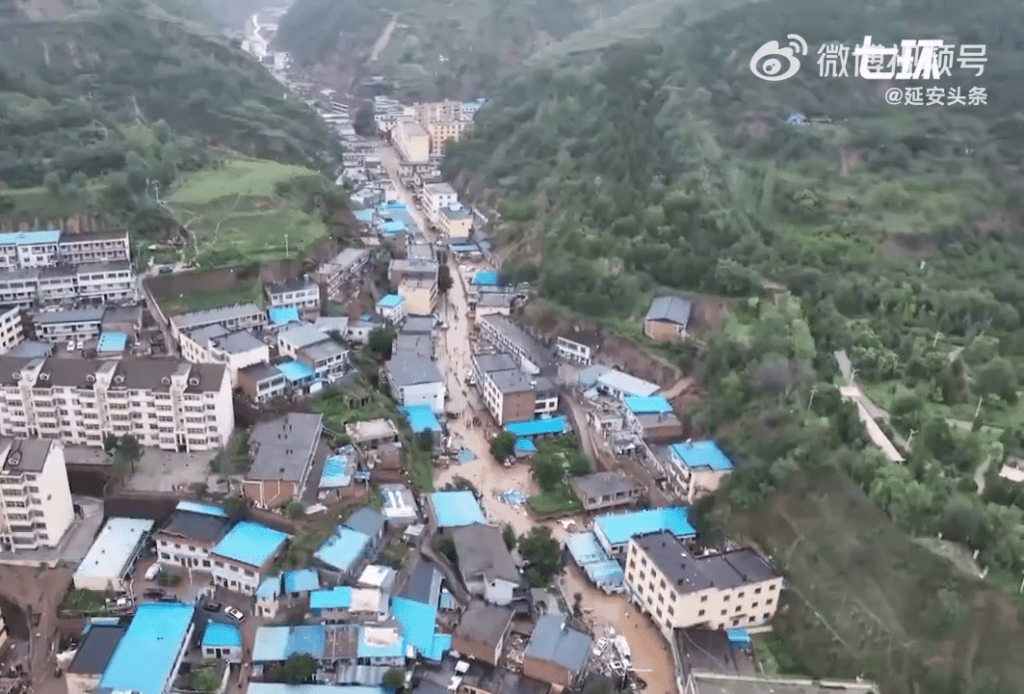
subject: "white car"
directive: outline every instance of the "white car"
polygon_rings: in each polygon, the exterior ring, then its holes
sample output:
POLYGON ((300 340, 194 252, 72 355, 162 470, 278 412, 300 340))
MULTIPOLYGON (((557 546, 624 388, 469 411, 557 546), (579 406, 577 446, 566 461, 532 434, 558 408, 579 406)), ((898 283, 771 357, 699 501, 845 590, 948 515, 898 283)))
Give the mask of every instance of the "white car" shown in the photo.
POLYGON ((245 615, 241 611, 233 607, 229 606, 224 608, 224 613, 238 622, 244 621, 245 615))
POLYGON ((69 341, 67 344, 67 352, 71 352, 75 351, 75 347, 76 345, 75 341, 69 341))

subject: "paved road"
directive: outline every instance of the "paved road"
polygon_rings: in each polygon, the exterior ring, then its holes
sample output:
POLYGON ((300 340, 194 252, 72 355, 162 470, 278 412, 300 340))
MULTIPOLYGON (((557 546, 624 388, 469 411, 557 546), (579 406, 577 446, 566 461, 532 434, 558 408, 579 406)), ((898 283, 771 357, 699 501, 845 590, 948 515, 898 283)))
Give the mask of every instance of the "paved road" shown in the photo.
POLYGON ((370 63, 376 62, 380 53, 389 43, 394 30, 397 24, 398 13, 394 13, 390 21, 374 44, 369 60, 370 63))

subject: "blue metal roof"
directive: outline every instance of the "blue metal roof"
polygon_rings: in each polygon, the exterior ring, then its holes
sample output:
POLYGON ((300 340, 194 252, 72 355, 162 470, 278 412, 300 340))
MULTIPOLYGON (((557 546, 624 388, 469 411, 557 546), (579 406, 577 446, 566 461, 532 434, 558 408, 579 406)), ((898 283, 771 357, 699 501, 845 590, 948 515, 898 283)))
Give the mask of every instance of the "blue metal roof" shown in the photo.
POLYGON ((258 599, 269 600, 275 600, 281 596, 281 576, 273 576, 265 579, 258 588, 256 594, 258 599))
POLYGON ((303 569, 299 570, 287 571, 283 575, 284 592, 289 593, 309 592, 317 590, 321 587, 318 573, 312 569, 303 569))
POLYGON ((751 639, 749 633, 746 629, 741 629, 737 628, 727 630, 727 636, 731 645, 735 648, 740 648, 749 647, 751 644, 751 639))
POLYGON ((383 297, 378 301, 377 306, 381 308, 395 308, 402 304, 404 300, 402 296, 398 294, 390 294, 383 297))
POLYGON ((597 586, 618 587, 624 585, 624 574, 622 566, 616 560, 606 559, 605 561, 588 564, 583 567, 585 572, 590 580, 597 586))
POLYGON ((591 531, 570 536, 565 542, 570 554, 578 565, 583 566, 590 564, 600 563, 608 560, 608 556, 598 542, 595 536, 591 531))
POLYGON ((380 230, 382 234, 391 235, 407 231, 407 226, 404 222, 398 221, 388 221, 380 224, 380 230))
POLYGON ((357 657, 362 658, 399 658, 405 656, 405 642, 403 636, 399 635, 395 642, 389 644, 381 645, 368 642, 366 638, 366 627, 360 624, 358 632, 357 657))
POLYGON ((118 691, 134 691, 140 694, 163 694, 176 664, 178 656, 185 644, 194 613, 194 606, 178 603, 161 603, 140 603, 126 632, 120 641, 99 682, 101 688, 118 691))
POLYGON ((304 685, 290 685, 279 683, 255 682, 249 682, 246 694, 386 694, 386 690, 382 687, 357 685, 326 685, 322 684, 304 685))
POLYGON ((436 633, 437 608, 433 606, 403 597, 397 597, 392 600, 392 615, 402 625, 403 635, 406 644, 412 646, 420 656, 426 659, 440 662, 451 648, 452 635, 436 633))
POLYGON ((293 383, 304 381, 315 377, 315 373, 312 368, 303 363, 295 361, 289 361, 276 365, 286 379, 293 383))
POLYGON ((474 277, 473 283, 479 285, 495 286, 499 284, 499 273, 494 271, 478 271, 474 277))
POLYGON ((472 491, 449 491, 447 492, 435 492, 430 495, 430 502, 434 512, 438 527, 458 527, 487 522, 479 505, 472 491))
POLYGON ((455 252, 467 252, 480 251, 479 247, 475 244, 453 244, 449 247, 455 252))
POLYGON ((97 352, 122 352, 126 349, 128 340, 128 335, 122 332, 105 332, 100 335, 97 346, 97 352))
POLYGON ((352 588, 348 586, 336 586, 331 589, 317 590, 310 593, 310 609, 316 609, 347 608, 351 606, 351 600, 352 588))
POLYGON ((654 396, 643 397, 635 396, 627 396, 624 400, 625 405, 633 414, 659 414, 671 412, 672 410, 671 404, 665 398, 654 396))
POLYGON ((0 245, 31 245, 54 244, 59 242, 61 235, 61 230, 38 230, 36 231, 25 231, 0 233, 0 245))
POLYGON ((401 413, 404 415, 414 433, 419 433, 424 431, 437 432, 443 431, 439 421, 429 405, 415 405, 413 406, 399 408, 401 413))
POLYGON ((678 537, 692 537, 697 535, 689 522, 686 507, 668 507, 634 512, 599 516, 594 521, 595 530, 600 532, 612 546, 622 544, 635 536, 665 530, 669 531, 678 537))
POLYGON ((370 223, 373 219, 374 211, 370 209, 363 209, 354 211, 354 215, 357 220, 364 223, 370 223))
POLYGON ((176 505, 176 510, 185 512, 189 512, 217 517, 227 518, 227 514, 222 508, 212 505, 204 504, 188 501, 181 501, 176 505))
POLYGON ((346 455, 341 454, 337 454, 326 458, 319 485, 319 489, 338 488, 348 486, 352 481, 354 465, 348 459, 346 455))
POLYGON ((287 660, 291 655, 304 654, 318 659, 323 656, 326 640, 326 626, 322 624, 314 625, 282 626, 259 626, 256 632, 252 656, 252 662, 257 663, 275 662, 287 660))
POLYGON ((202 647, 225 648, 233 647, 240 648, 242 645, 241 635, 238 628, 234 625, 210 621, 207 625, 202 641, 202 647))
POLYGON ((690 469, 709 469, 713 471, 730 471, 734 469, 734 464, 719 447, 716 442, 709 440, 695 442, 674 444, 669 447, 673 457, 690 469))
POLYGON ((297 307, 277 307, 268 310, 268 317, 271 325, 285 325, 289 323, 298 322, 300 319, 297 307))
POLYGON ((250 566, 260 567, 273 557, 285 542, 288 536, 284 533, 253 522, 243 521, 234 526, 215 548, 212 553, 250 566))
POLYGON ((516 438, 514 445, 514 452, 525 453, 535 453, 537 450, 536 446, 530 438, 516 438))
POLYGON ((563 434, 567 431, 566 419, 560 416, 547 419, 539 419, 523 422, 517 422, 506 425, 505 429, 517 437, 530 437, 542 435, 563 434))
POLYGON ((316 553, 315 557, 334 569, 344 572, 348 572, 353 568, 364 552, 370 540, 366 535, 346 527, 339 527, 334 536, 324 543, 316 553))

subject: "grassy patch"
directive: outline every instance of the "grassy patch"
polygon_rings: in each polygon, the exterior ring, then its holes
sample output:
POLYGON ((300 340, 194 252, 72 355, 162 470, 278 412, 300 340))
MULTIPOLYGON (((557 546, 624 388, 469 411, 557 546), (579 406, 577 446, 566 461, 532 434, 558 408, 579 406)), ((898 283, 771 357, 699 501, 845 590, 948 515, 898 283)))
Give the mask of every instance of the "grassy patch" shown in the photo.
POLYGON ((304 190, 317 187, 321 180, 318 173, 302 168, 263 160, 233 159, 225 162, 221 167, 199 171, 184 177, 166 202, 179 220, 192 234, 191 253, 202 266, 217 266, 243 260, 249 262, 297 256, 313 242, 327 235, 327 228, 311 206, 304 190))
POLYGON ((258 280, 240 280, 231 289, 220 291, 194 291, 160 299, 162 309, 170 315, 187 312, 205 310, 240 303, 254 303, 258 305, 264 305, 264 296, 258 280))
POLYGON ((43 186, 24 188, 15 188, 3 190, 0 194, 13 202, 15 207, 11 214, 20 217, 35 216, 44 217, 65 216, 87 210, 100 189, 99 185, 86 186, 88 187, 76 194, 68 194, 60 193, 55 195, 43 186))
POLYGON ((62 607, 62 610, 73 615, 93 615, 106 612, 105 594, 85 589, 74 589, 68 595, 62 607))
POLYGON ((569 489, 565 488, 550 492, 545 492, 528 498, 529 506, 537 513, 543 515, 574 512, 582 507, 581 502, 569 489))

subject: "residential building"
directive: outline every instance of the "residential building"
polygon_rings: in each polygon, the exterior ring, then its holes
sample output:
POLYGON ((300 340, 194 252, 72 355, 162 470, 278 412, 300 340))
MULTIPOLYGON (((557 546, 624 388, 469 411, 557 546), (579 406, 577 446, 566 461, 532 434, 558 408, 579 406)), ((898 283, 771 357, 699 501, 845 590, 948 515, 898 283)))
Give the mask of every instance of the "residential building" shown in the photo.
POLYGON ((390 294, 381 298, 377 303, 376 307, 377 311, 381 316, 385 320, 395 324, 400 323, 405 316, 405 311, 404 298, 398 294, 390 294))
POLYGON ((481 660, 456 660, 449 658, 433 668, 422 665, 417 665, 417 675, 422 677, 421 683, 413 689, 412 694, 444 694, 449 691, 453 694, 550 694, 552 689, 550 684, 526 676, 519 672, 514 672, 505 667, 493 666, 481 660), (458 683, 454 690, 449 689, 454 681, 458 683))
POLYGON ((446 390, 445 381, 433 360, 418 356, 407 358, 394 358, 387 362, 384 371, 392 395, 402 406, 428 405, 437 416, 443 414, 445 409, 446 390))
POLYGON ((30 315, 30 320, 33 326, 36 339, 53 344, 57 344, 72 341, 79 341, 83 342, 95 340, 99 338, 104 311, 102 307, 92 308, 66 309, 36 312, 30 315))
POLYGON ((437 333, 437 320, 432 316, 407 316, 401 328, 401 334, 410 335, 428 335, 433 339, 437 333))
POLYGON ((276 419, 256 424, 249 433, 249 453, 252 462, 242 482, 242 494, 260 508, 277 508, 303 496, 323 428, 323 418, 321 414, 301 413, 288 413, 276 419))
POLYGON ((508 633, 514 613, 510 608, 487 604, 476 599, 466 608, 453 634, 452 648, 462 656, 491 665, 498 665, 503 653, 505 638, 508 633))
POLYGON ((478 325, 487 315, 510 315, 512 304, 515 299, 515 294, 504 292, 483 292, 475 293, 471 292, 467 302, 473 312, 475 321, 478 325))
POLYGON ((139 285, 129 260, 118 260, 101 263, 88 263, 77 266, 75 279, 76 295, 81 298, 100 299, 105 302, 126 301, 137 301, 139 297, 139 285))
POLYGON ((437 120, 426 125, 430 146, 430 154, 436 156, 443 156, 448 142, 459 141, 469 126, 470 122, 454 120, 437 120))
POLYGON ((105 311, 101 325, 101 332, 122 333, 133 339, 138 339, 143 326, 143 307, 139 305, 130 305, 128 306, 108 306, 105 311))
POLYGON ((418 103, 414 104, 412 108, 414 115, 416 121, 424 125, 439 121, 446 121, 457 120, 461 113, 461 103, 450 100, 445 100, 438 102, 432 102, 418 103))
MULTIPOLYGON (((25 308, 34 305, 42 300, 39 287, 40 271, 35 269, 12 269, 0 271, 0 302, 25 308)), ((73 297, 73 287, 68 292, 68 297, 73 297)))
POLYGON ((277 347, 280 355, 297 358, 299 350, 314 345, 329 341, 332 337, 309 324, 301 323, 284 328, 277 336, 277 347))
POLYGON ((4 354, 10 351, 11 349, 25 340, 25 334, 20 307, 13 305, 0 305, 0 354, 4 354))
POLYGON ((192 502, 183 501, 178 503, 176 509, 162 528, 154 534, 158 562, 188 569, 199 569, 209 571, 213 565, 209 555, 227 534, 231 524, 226 512, 220 507, 192 502))
POLYGON ((691 302, 676 296, 663 296, 654 299, 644 320, 644 334, 651 339, 658 341, 672 341, 686 338, 692 307, 691 302))
POLYGON ((552 416, 558 410, 559 400, 559 385, 551 378, 543 376, 538 376, 533 381, 535 407, 534 412, 535 417, 542 418, 548 416, 552 416))
POLYGON ((625 408, 625 415, 628 426, 633 431, 642 439, 657 442, 677 439, 683 435, 683 427, 681 422, 672 410, 672 405, 665 398, 652 396, 646 397, 626 396, 623 401, 625 408))
POLYGON ((457 193, 449 183, 435 183, 424 186, 423 197, 423 209, 430 223, 440 228, 441 224, 440 218, 442 209, 449 208, 454 204, 458 203, 457 193))
POLYGON ((242 659, 243 643, 238 625, 221 622, 210 619, 206 624, 200 646, 204 658, 232 663, 240 663, 242 659))
POLYGON ((693 540, 697 535, 690 523, 686 507, 670 507, 643 510, 625 513, 608 514, 599 516, 594 520, 593 533, 599 545, 609 558, 621 559, 625 556, 630 538, 640 535, 665 531, 682 540, 693 540))
POLYGON ((348 368, 349 349, 332 339, 324 341, 298 349, 296 353, 296 360, 312 369, 317 379, 329 382, 333 382, 345 374, 348 368))
POLYGON ((393 287, 397 287, 406 279, 424 279, 436 281, 439 271, 439 265, 437 256, 434 250, 429 244, 413 244, 408 246, 405 258, 397 258, 391 261, 388 268, 388 280, 393 287))
POLYGON ((358 345, 366 345, 369 341, 369 336, 372 331, 377 328, 382 327, 383 323, 373 320, 354 320, 348 322, 345 337, 350 343, 358 345))
POLYGON ((409 488, 403 484, 380 484, 378 489, 383 501, 382 512, 388 523, 394 526, 405 526, 417 522, 420 516, 415 498, 409 488))
POLYGON ((395 146, 404 161, 411 164, 425 164, 429 162, 430 154, 430 136, 426 129, 415 121, 398 122, 392 130, 392 139, 395 146))
MULTIPOLYGON (((369 539, 367 549, 372 551, 378 548, 383 541, 386 527, 386 518, 378 511, 370 507, 360 507, 344 522, 344 526, 361 534, 369 539)), ((378 588, 382 586, 374 585, 378 588)))
POLYGON ((485 405, 497 424, 503 426, 509 423, 533 419, 536 405, 533 387, 530 377, 517 369, 484 372, 481 389, 485 405))
POLYGON ((336 580, 341 581, 352 576, 370 548, 370 538, 363 534, 346 526, 337 527, 333 535, 328 538, 315 553, 314 557, 324 569, 333 573, 336 580))
POLYGON ((403 358, 407 356, 418 356, 426 358, 431 358, 433 354, 434 343, 431 335, 427 334, 406 334, 403 330, 396 335, 392 348, 392 355, 401 355, 403 358))
POLYGON ((331 260, 321 264, 313 275, 313 279, 322 286, 321 300, 333 300, 339 296, 342 285, 358 276, 370 261, 370 253, 368 249, 362 248, 346 248, 341 251, 331 260))
POLYGON ((477 524, 486 524, 486 519, 480 505, 473 492, 467 491, 449 491, 435 492, 429 495, 428 509, 434 526, 439 529, 455 528, 477 524))
POLYGON ((126 593, 131 580, 131 575, 141 551, 149 539, 149 535, 154 525, 154 520, 131 518, 109 518, 105 524, 73 575, 73 584, 76 589, 86 589, 98 592, 126 593))
POLYGON ((402 298, 405 306, 405 310, 408 315, 425 316, 432 315, 436 309, 438 293, 438 283, 436 279, 420 278, 413 278, 407 277, 402 280, 398 287, 398 293, 402 298))
POLYGON ((643 496, 644 488, 631 477, 620 472, 600 472, 589 475, 571 478, 570 483, 573 490, 582 503, 584 510, 591 511, 610 508, 618 506, 634 504, 643 496))
POLYGON ((471 234, 473 226, 473 217, 471 212, 459 203, 455 203, 441 208, 438 227, 441 233, 449 239, 457 241, 468 239, 471 234))
POLYGON ((610 369, 600 374, 596 379, 594 387, 598 392, 623 401, 627 397, 650 397, 661 389, 658 385, 635 377, 629 374, 614 369, 610 369))
MULTIPOLYGON (((71 661, 64 669, 64 679, 68 694, 88 694, 99 689, 99 683, 129 625, 118 623, 110 624, 102 623, 90 623, 88 630, 84 633, 71 661)), ((4 639, 0 638, 0 646, 4 639)))
POLYGON ((58 546, 73 521, 74 514, 66 468, 63 447, 60 442, 31 438, 2 438, 0 444, 0 551, 14 553, 58 546))
POLYGON ((310 594, 310 612, 311 616, 328 624, 338 624, 350 620, 354 589, 349 586, 336 586, 332 588, 326 588, 315 591, 310 594))
POLYGON ((452 528, 451 535, 458 559, 457 566, 465 584, 470 593, 484 599, 487 603, 505 606, 512 604, 514 591, 522 582, 514 559, 503 541, 499 527, 478 523, 452 528))
POLYGON ((509 354, 504 352, 488 353, 473 354, 471 362, 473 371, 472 374, 478 384, 483 383, 487 373, 514 370, 518 368, 518 362, 509 354))
POLYGON ((58 243, 57 254, 60 262, 65 264, 78 265, 89 263, 101 263, 123 261, 130 261, 131 255, 129 233, 125 231, 113 231, 109 232, 81 232, 72 234, 62 233, 58 243))
POLYGON ((172 359, 138 359, 100 360, 70 358, 24 359, 0 357, 0 388, 3 398, 0 408, 0 434, 7 436, 36 436, 57 439, 66 444, 102 447, 104 434, 134 434, 142 445, 183 452, 219 449, 226 444, 235 425, 230 383, 225 365, 216 364, 193 364, 172 359))
POLYGON ((269 364, 256 364, 251 366, 240 369, 237 374, 237 385, 250 400, 257 403, 263 403, 285 395, 287 391, 287 380, 282 372, 276 367, 269 364))
POLYGON ((585 366, 591 365, 595 354, 601 345, 602 339, 599 332, 590 330, 576 329, 558 336, 555 345, 558 356, 564 360, 585 366))
POLYGON ((592 637, 569 626, 564 615, 543 615, 538 619, 523 656, 523 672, 526 676, 540 680, 565 689, 575 688, 580 682, 584 674, 591 650, 592 637))
POLYGON ((173 336, 177 342, 180 338, 179 333, 220 324, 229 331, 260 329, 266 328, 267 323, 267 315, 261 308, 254 304, 246 303, 171 316, 170 321, 170 326, 173 336))
POLYGON ((0 269, 23 269, 55 266, 59 261, 58 246, 61 235, 60 230, 47 230, 43 231, 24 231, 0 233, 0 269))
POLYGON ((288 537, 282 532, 248 521, 242 521, 234 526, 228 533, 210 552, 211 570, 214 585, 220 586, 248 595, 254 595, 263 578, 263 574, 272 568, 274 559, 288 537))
POLYGON ((384 446, 397 443, 399 439, 398 431, 394 423, 389 419, 375 419, 346 424, 345 432, 356 448, 364 453, 376 450, 384 446))
POLYGON ((713 440, 672 444, 668 448, 671 464, 663 466, 670 484, 674 491, 682 498, 692 503, 694 499, 716 492, 723 478, 733 471, 735 465, 713 440))
POLYGON ((550 375, 558 372, 552 351, 531 336, 508 316, 502 315, 488 315, 478 323, 481 337, 498 348, 511 354, 517 361, 520 369, 529 374, 541 374, 550 375))
POLYGON ((222 325, 218 324, 180 333, 179 342, 182 358, 193 363, 221 363, 226 365, 232 387, 238 386, 238 372, 242 369, 259 364, 266 364, 270 359, 269 346, 247 330, 230 331, 222 325))
POLYGON ((747 548, 695 557, 672 532, 661 531, 634 537, 630 541, 626 557, 625 581, 630 590, 631 600, 641 607, 665 632, 699 626, 721 629, 755 626, 765 623, 775 614, 784 580, 757 552, 747 548))
POLYGON ((264 288, 267 298, 269 308, 295 308, 304 313, 319 313, 321 304, 321 293, 320 286, 309 278, 305 277, 274 283, 267 283, 264 288))
POLYGON ((139 694, 166 694, 170 691, 186 650, 190 643, 194 628, 195 605, 173 602, 141 603, 137 608, 125 633, 119 642, 99 682, 97 691, 130 691, 139 694))

